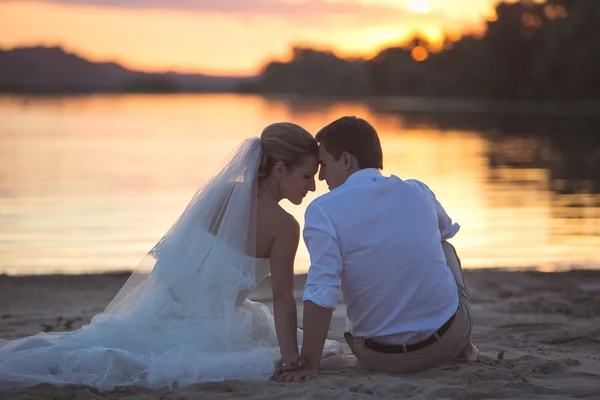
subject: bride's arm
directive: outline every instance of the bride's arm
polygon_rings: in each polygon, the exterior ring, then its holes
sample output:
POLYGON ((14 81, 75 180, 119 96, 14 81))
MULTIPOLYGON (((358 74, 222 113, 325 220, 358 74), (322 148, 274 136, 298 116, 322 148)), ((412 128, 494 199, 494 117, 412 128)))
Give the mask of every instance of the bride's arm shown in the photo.
POLYGON ((292 363, 298 359, 297 328, 297 313, 294 295, 294 260, 299 241, 300 230, 298 222, 290 215, 286 215, 286 217, 278 227, 271 249, 270 257, 274 310, 274 317, 277 336, 281 352, 282 360, 287 363, 288 367, 296 368, 292 363))

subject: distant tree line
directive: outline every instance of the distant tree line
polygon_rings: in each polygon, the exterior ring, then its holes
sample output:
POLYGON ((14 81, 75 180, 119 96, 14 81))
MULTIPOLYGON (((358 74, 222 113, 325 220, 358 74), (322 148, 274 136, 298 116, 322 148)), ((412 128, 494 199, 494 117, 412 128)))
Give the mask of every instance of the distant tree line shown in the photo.
POLYGON ((436 50, 424 38, 416 37, 405 45, 383 49, 370 60, 342 59, 332 53, 305 48, 295 48, 290 62, 271 62, 265 66, 260 79, 240 85, 240 91, 263 93, 291 93, 303 95, 366 96, 414 96, 463 97, 521 101, 585 101, 600 100, 600 0, 551 0, 541 3, 530 0, 522 0, 515 3, 499 3, 496 8, 496 17, 487 21, 487 34, 482 37, 466 36, 454 42, 446 39, 441 50, 436 50))
POLYGON ((182 91, 182 87, 167 77, 162 74, 148 74, 148 75, 132 79, 121 85, 117 90, 118 91, 126 93, 176 93, 182 91))

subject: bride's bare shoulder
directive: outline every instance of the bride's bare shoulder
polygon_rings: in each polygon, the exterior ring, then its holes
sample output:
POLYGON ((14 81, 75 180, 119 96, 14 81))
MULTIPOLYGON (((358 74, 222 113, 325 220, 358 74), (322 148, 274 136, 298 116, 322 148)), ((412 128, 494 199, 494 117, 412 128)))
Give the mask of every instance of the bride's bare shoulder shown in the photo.
POLYGON ((269 204, 259 208, 258 219, 259 217, 259 225, 268 227, 273 235, 279 235, 283 233, 291 232, 294 233, 299 232, 299 223, 293 216, 277 204, 269 204))
POLYGON ((275 203, 274 204, 259 206, 257 225, 257 253, 262 257, 269 257, 273 255, 273 250, 277 249, 281 251, 295 253, 299 241, 300 231, 299 225, 295 218, 275 203))
POLYGON ((280 265, 288 265, 291 261, 293 264, 293 259, 297 250, 300 238, 300 227, 298 221, 290 214, 282 208, 274 212, 274 222, 271 226, 271 233, 273 240, 272 242, 271 255, 272 266, 280 265), (273 258, 273 254, 277 255, 275 259, 273 258))
POLYGON ((277 216, 279 229, 283 229, 289 231, 299 232, 299 224, 297 220, 289 213, 280 207, 280 211, 277 216))

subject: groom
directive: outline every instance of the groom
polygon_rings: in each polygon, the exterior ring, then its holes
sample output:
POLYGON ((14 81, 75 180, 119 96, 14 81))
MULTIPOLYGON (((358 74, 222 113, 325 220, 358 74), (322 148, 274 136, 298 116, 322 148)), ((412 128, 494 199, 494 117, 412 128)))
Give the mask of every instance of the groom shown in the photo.
POLYGON ((470 343, 472 323, 467 287, 456 252, 447 241, 459 231, 459 225, 452 222, 432 192, 424 183, 414 180, 403 180, 395 176, 382 176, 382 150, 376 130, 365 120, 354 117, 343 117, 326 126, 318 134, 320 166, 319 179, 327 181, 330 191, 310 204, 305 215, 304 238, 310 254, 311 262, 304 293, 304 336, 302 348, 303 369, 284 373, 279 380, 296 381, 316 376, 333 311, 338 304, 341 289, 347 308, 347 315, 351 328, 345 334, 346 341, 362 366, 370 370, 394 373, 412 373, 435 367, 458 357, 475 358, 478 349, 470 343))

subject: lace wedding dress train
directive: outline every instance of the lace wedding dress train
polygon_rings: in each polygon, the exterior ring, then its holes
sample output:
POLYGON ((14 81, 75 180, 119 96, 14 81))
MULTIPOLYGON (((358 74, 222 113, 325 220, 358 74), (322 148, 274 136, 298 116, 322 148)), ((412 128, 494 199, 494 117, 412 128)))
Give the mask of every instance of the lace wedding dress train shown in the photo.
MULTIPOLYGON (((201 190, 194 197, 178 221, 145 258, 104 312, 95 316, 89 324, 73 332, 41 334, 6 342, 0 345, 0 390, 34 385, 40 383, 89 385, 104 391, 118 386, 135 385, 155 389, 182 387, 197 383, 238 379, 253 380, 268 380, 274 372, 276 362, 280 357, 273 316, 265 305, 247 299, 248 294, 270 274, 269 260, 254 258, 255 238, 255 223, 256 173, 260 159, 260 140, 250 139, 242 144, 226 167, 201 190)), ((340 343, 328 340, 324 353, 341 354, 340 343)), ((302 343, 301 330, 297 342, 302 343)))

